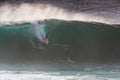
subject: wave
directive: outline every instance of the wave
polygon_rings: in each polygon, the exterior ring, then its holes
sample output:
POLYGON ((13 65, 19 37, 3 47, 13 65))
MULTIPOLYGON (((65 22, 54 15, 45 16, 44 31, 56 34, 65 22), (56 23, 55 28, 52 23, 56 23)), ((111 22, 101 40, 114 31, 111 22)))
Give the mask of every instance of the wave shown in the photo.
POLYGON ((110 25, 98 23, 91 23, 75 21, 71 21, 53 20, 47 20, 42 22, 34 23, 38 26, 36 30, 34 24, 26 23, 22 24, 6 25, 1 27, 0 30, 0 61, 11 62, 23 62, 21 63, 27 62, 31 62, 29 63, 36 62, 34 63, 44 62, 67 63, 73 64, 80 63, 88 62, 97 63, 119 63, 120 59, 119 55, 120 49, 120 28, 117 28, 113 26, 115 25, 110 25), (45 26, 43 32, 45 29, 45 34, 48 33, 47 39, 48 37, 49 44, 47 45, 42 42, 41 41, 38 34, 35 34, 41 31, 38 29, 42 26, 45 26))

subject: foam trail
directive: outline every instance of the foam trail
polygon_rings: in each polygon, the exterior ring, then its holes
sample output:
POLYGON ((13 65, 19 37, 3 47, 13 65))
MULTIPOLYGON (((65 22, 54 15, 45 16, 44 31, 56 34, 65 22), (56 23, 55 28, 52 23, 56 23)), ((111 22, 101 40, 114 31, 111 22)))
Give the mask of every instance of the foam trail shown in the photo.
POLYGON ((54 19, 69 20, 85 21, 92 21, 106 23, 112 23, 108 21, 110 20, 107 21, 105 18, 98 16, 93 16, 95 15, 80 12, 78 13, 73 12, 69 12, 65 10, 62 8, 57 7, 49 4, 30 4, 24 3, 22 4, 17 6, 17 5, 12 6, 12 5, 9 4, 3 5, 0 7, 0 22, 1 24, 13 22, 15 23, 16 22, 31 22, 41 20, 50 19, 54 19))

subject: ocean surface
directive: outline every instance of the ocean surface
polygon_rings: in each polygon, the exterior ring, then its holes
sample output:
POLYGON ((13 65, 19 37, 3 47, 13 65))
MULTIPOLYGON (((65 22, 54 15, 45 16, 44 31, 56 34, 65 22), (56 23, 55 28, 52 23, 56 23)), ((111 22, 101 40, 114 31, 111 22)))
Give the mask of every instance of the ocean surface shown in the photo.
POLYGON ((120 65, 119 67, 120 59, 120 30, 119 25, 111 24, 107 24, 95 22, 70 21, 60 20, 50 19, 48 20, 41 21, 34 23, 25 23, 17 24, 19 23, 14 23, 7 25, 1 25, 0 28, 0 80, 119 80, 120 78, 120 65), (36 35, 36 33, 39 33, 39 28, 40 26, 44 26, 45 32, 47 36, 49 42, 48 46, 39 40, 39 35, 36 35), (38 25, 37 30, 35 26, 35 25, 38 25))
POLYGON ((53 69, 49 70, 51 69, 47 66, 48 67, 47 70, 39 70, 40 68, 42 66, 36 66, 39 67, 39 69, 36 69, 36 67, 32 65, 31 66, 25 65, 27 66, 23 65, 25 66, 18 65, 16 66, 10 65, 6 64, 8 65, 2 65, 2 67, 7 67, 7 69, 4 69, 6 68, 0 70, 0 79, 3 80, 119 80, 120 78, 120 66, 116 65, 92 65, 94 64, 90 65, 80 65, 76 67, 75 66, 70 68, 70 66, 57 66, 57 68, 54 67, 56 66, 52 66, 53 69), (24 68, 21 68, 22 67, 24 68))

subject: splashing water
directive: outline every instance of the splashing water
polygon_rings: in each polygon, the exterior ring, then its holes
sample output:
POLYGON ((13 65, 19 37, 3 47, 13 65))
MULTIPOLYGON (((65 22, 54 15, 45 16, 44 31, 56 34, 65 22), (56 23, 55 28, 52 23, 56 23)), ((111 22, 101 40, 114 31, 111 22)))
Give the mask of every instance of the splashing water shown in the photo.
MULTIPOLYGON (((23 3, 23 4, 16 6, 12 6, 8 4, 4 5, 0 7, 0 22, 1 24, 5 23, 7 24, 13 22, 31 22, 39 20, 52 19, 70 20, 85 21, 92 21, 106 23, 110 23, 110 24, 114 23, 114 21, 113 23, 111 18, 111 21, 104 18, 105 17, 96 16, 89 13, 89 14, 81 12, 76 13, 74 12, 69 12, 65 10, 62 8, 48 4, 29 4, 23 3)), ((118 23, 120 22, 115 22, 117 23, 118 23)))

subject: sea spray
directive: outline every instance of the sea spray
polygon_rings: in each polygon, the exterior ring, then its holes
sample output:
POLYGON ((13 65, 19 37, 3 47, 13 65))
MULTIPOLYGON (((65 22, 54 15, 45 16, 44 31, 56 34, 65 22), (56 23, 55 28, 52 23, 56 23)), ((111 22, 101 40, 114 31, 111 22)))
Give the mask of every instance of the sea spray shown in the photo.
POLYGON ((15 23, 16 21, 16 23, 27 22, 31 22, 40 20, 51 19, 55 19, 66 20, 70 21, 71 20, 86 21, 93 21, 97 22, 108 23, 112 24, 112 22, 110 22, 106 19, 104 17, 96 16, 82 12, 77 13, 73 12, 66 11, 65 9, 52 5, 48 4, 31 4, 23 3, 19 5, 13 5, 15 6, 8 4, 2 5, 0 8, 0 23, 2 24, 6 23, 5 24, 15 23))

